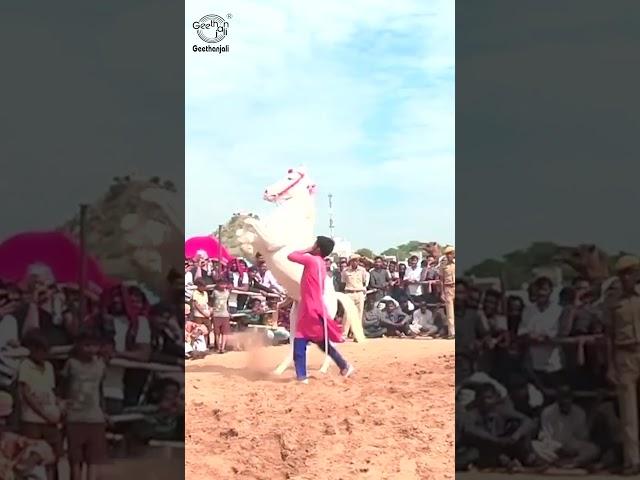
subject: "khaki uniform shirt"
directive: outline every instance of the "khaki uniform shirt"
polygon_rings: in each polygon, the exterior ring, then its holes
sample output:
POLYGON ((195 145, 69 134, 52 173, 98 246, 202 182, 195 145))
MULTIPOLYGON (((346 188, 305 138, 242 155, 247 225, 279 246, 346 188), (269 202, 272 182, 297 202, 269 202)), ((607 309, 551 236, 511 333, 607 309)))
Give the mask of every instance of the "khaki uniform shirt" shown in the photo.
POLYGON ((352 291, 365 292, 368 278, 367 271, 363 267, 359 266, 354 270, 350 267, 345 268, 342 273, 342 281, 345 285, 344 290, 347 292, 352 291))
POLYGON ((444 287, 444 295, 448 298, 453 298, 455 291, 455 283, 456 279, 455 274, 455 262, 448 262, 444 263, 440 270, 440 277, 442 280, 444 287))
POLYGON ((611 333, 611 338, 614 345, 623 346, 640 345, 640 295, 634 294, 624 296, 614 303, 612 307, 608 312, 608 323, 611 333))

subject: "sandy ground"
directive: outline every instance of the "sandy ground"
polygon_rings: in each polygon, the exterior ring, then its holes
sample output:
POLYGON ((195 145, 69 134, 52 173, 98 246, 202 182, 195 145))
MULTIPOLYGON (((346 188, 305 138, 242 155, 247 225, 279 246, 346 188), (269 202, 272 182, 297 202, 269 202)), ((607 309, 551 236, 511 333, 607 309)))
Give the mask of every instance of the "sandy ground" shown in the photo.
POLYGON ((295 383, 292 369, 279 377, 270 373, 288 352, 288 346, 263 348, 248 352, 231 352, 224 355, 212 355, 202 360, 188 362, 186 370, 186 480, 213 479, 254 479, 267 480, 290 479, 339 480, 358 479, 431 480, 454 478, 454 342, 442 340, 380 339, 361 344, 349 343, 339 346, 340 350, 358 369, 350 379, 340 377, 334 364, 325 376, 318 372, 324 354, 310 345, 308 356, 311 378, 309 386, 295 383))

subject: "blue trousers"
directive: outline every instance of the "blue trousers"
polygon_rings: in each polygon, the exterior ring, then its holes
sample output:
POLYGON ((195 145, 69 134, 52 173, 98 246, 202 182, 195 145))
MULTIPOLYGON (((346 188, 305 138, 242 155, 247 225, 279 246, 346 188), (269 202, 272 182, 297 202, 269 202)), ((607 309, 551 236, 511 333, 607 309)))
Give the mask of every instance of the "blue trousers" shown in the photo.
MULTIPOLYGON (((302 380, 307 378, 306 361, 306 349, 310 340, 303 338, 294 338, 293 350, 294 362, 296 373, 297 380, 302 380)), ((346 361, 329 341, 328 348, 328 353, 331 358, 342 371, 348 368, 348 365, 346 361)), ((318 342, 314 342, 323 352, 325 348, 324 341, 320 341, 318 342)))

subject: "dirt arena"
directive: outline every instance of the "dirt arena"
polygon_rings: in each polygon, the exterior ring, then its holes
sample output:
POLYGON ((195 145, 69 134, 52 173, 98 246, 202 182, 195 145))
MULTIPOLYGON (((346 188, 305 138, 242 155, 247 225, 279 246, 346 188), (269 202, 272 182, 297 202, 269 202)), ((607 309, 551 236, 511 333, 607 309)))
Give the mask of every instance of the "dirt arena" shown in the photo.
POLYGON ((349 379, 340 378, 334 364, 326 376, 317 372, 324 355, 314 346, 309 346, 308 357, 311 378, 309 386, 295 383, 292 369, 280 377, 270 373, 288 352, 288 346, 263 348, 248 352, 231 352, 224 355, 211 355, 202 360, 188 362, 186 370, 186 478, 190 480, 211 479, 242 479, 271 480, 286 479, 343 480, 356 479, 431 480, 454 478, 454 342, 444 340, 378 339, 362 344, 348 343, 340 346, 340 350, 356 366, 357 372, 349 379))

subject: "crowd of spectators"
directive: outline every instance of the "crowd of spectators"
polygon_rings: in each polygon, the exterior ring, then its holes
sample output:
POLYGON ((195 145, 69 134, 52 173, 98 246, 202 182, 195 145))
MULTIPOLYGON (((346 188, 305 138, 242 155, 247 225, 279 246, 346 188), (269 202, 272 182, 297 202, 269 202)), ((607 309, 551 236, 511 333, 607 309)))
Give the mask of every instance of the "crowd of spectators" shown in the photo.
MULTIPOLYGON (((199 358, 211 351, 223 353, 231 349, 242 349, 248 337, 241 334, 247 330, 262 331, 259 337, 268 344, 288 343, 289 339, 289 316, 293 302, 269 270, 259 253, 252 262, 239 258, 227 262, 208 257, 207 252, 199 252, 194 259, 185 259, 185 357, 199 358)), ((446 324, 442 303, 442 288, 439 259, 431 254, 422 260, 417 256, 411 256, 405 263, 378 257, 373 260, 353 254, 351 257, 330 257, 326 259, 326 275, 336 291, 349 294, 360 309, 365 335, 369 338, 388 336, 411 337, 421 336, 430 338, 450 337, 446 324)), ((339 306, 337 317, 339 322, 343 313, 339 306)))
MULTIPOLYGON (((73 480, 81 478, 82 469, 86 468, 88 479, 95 479, 102 465, 119 455, 129 455, 153 440, 184 441, 184 424, 182 403, 183 329, 179 319, 181 303, 175 303, 175 283, 157 297, 136 284, 124 282, 102 291, 87 290, 82 303, 79 286, 58 283, 48 265, 34 264, 22 282, 0 282, 0 478, 61 479, 59 472, 69 471, 73 480)), ((175 281, 175 272, 168 280, 175 281)))
POLYGON ((543 471, 553 468, 576 469, 586 472, 609 471, 627 474, 638 474, 637 404, 633 403, 627 416, 620 414, 620 405, 628 405, 627 389, 636 397, 638 375, 624 378, 624 363, 640 360, 636 347, 640 344, 636 287, 638 262, 623 258, 616 268, 616 276, 600 280, 578 277, 563 285, 554 285, 548 277, 534 278, 526 290, 509 294, 493 289, 483 290, 462 279, 457 280, 455 295, 456 352, 456 466, 458 470, 477 468, 533 469, 543 471), (633 325, 624 342, 616 340, 621 325, 633 325))

